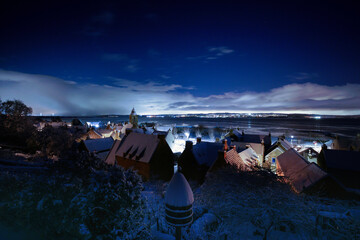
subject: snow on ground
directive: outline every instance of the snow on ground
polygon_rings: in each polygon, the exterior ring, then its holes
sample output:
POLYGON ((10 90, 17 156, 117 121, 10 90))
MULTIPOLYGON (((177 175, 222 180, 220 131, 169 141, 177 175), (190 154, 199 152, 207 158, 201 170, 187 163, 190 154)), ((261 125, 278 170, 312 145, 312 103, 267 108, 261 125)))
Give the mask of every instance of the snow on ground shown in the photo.
MULTIPOLYGON (((355 239, 360 237, 360 205, 359 201, 329 199, 303 195, 295 195, 287 185, 279 182, 273 177, 265 173, 238 173, 231 169, 222 169, 208 174, 205 183, 200 186, 194 182, 190 182, 194 195, 194 221, 192 225, 182 229, 184 239, 188 240, 197 239, 263 239, 266 235, 268 239, 355 239), (332 219, 322 219, 324 229, 319 225, 319 212, 328 212, 331 217, 340 215, 345 217, 332 219)), ((174 236, 174 229, 166 224, 164 217, 164 196, 168 183, 155 180, 144 183, 143 197, 147 199, 148 209, 148 220, 151 224, 154 236, 162 233, 174 236)))

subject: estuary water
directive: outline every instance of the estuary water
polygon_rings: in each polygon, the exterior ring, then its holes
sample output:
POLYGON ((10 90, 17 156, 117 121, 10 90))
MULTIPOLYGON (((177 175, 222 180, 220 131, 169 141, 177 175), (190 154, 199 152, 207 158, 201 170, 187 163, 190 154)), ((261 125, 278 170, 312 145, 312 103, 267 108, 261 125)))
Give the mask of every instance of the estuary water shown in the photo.
MULTIPOLYGON (((274 136, 279 136, 285 134, 286 137, 295 136, 302 139, 307 138, 312 139, 321 138, 329 139, 337 136, 349 138, 353 138, 360 137, 360 119, 350 118, 324 118, 320 119, 296 118, 219 118, 181 117, 183 118, 165 117, 154 117, 150 118, 145 116, 139 116, 139 123, 152 122, 161 130, 165 130, 173 127, 182 128, 201 126, 207 128, 223 128, 227 129, 234 128, 245 131, 245 133, 262 134, 269 134, 269 131, 274 136)), ((108 122, 117 123, 128 121, 128 116, 107 117, 78 117, 83 122, 99 122, 100 127, 105 126, 108 122)))

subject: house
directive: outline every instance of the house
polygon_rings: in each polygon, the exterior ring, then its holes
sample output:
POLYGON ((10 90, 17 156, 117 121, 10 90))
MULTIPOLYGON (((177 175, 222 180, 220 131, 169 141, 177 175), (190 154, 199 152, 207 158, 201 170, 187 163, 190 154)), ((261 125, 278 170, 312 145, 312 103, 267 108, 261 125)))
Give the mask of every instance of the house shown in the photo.
POLYGON ((321 193, 335 190, 338 188, 340 188, 332 178, 315 163, 310 163, 301 156, 297 151, 291 148, 285 152, 277 157, 276 170, 278 176, 282 176, 288 184, 290 184, 292 188, 296 193, 300 193, 304 192, 309 193, 321 193))
POLYGON ((221 151, 219 151, 218 157, 214 164, 212 166, 210 170, 213 171, 219 168, 227 166, 231 166, 237 169, 242 171, 246 171, 250 170, 246 164, 244 162, 237 151, 235 147, 234 147, 227 151, 223 151, 223 158, 222 155, 221 157, 222 153, 221 151))
POLYGON ((120 134, 121 136, 126 134, 126 131, 133 128, 134 127, 133 124, 129 123, 125 123, 122 127, 120 131, 120 134))
POLYGON ((132 128, 127 130, 125 134, 129 134, 131 132, 141 133, 145 134, 156 135, 160 135, 164 136, 165 139, 171 149, 173 150, 175 146, 175 137, 171 130, 170 129, 167 131, 161 131, 157 130, 152 127, 144 127, 140 128, 132 128))
POLYGON ((54 128, 67 127, 68 127, 67 123, 62 121, 56 122, 58 121, 54 122, 41 121, 36 124, 33 125, 37 128, 38 131, 42 131, 45 127, 49 126, 54 128))
POLYGON ((122 142, 121 140, 115 140, 113 143, 112 148, 111 146, 110 150, 104 160, 107 164, 111 165, 115 165, 116 163, 116 156, 115 158, 116 153, 118 150, 122 142))
POLYGON ((86 140, 82 140, 79 147, 81 149, 79 150, 84 150, 90 152, 88 153, 93 153, 100 158, 100 159, 105 160, 107 154, 110 150, 113 145, 114 141, 111 137, 107 138, 91 139, 86 140))
POLYGON ((96 129, 92 128, 88 131, 87 135, 89 139, 93 139, 106 138, 113 137, 111 138, 116 139, 116 132, 115 130, 106 128, 107 129, 96 129))
POLYGON ((89 139, 98 139, 103 138, 102 134, 95 129, 93 128, 92 128, 88 131, 87 135, 89 139))
POLYGON ((336 138, 332 141, 331 148, 331 149, 340 150, 347 150, 360 151, 360 138, 358 137, 354 139, 347 138, 343 137, 336 136, 336 138))
POLYGON ((223 158, 224 150, 224 145, 221 143, 206 142, 202 142, 200 138, 198 138, 197 142, 194 146, 192 141, 186 141, 186 145, 184 151, 180 156, 178 160, 178 164, 181 169, 181 171, 187 179, 193 179, 197 180, 201 182, 203 181, 207 172, 213 165, 217 161, 219 153, 223 158))
POLYGON ((311 147, 306 147, 308 148, 301 149, 298 151, 300 155, 302 155, 307 161, 317 163, 317 160, 319 153, 311 147))
POLYGON ((113 135, 114 130, 106 128, 107 129, 97 129, 97 132, 101 134, 102 138, 106 138, 111 137, 112 133, 113 135))
POLYGON ((165 137, 165 139, 171 149, 173 150, 175 146, 175 137, 172 131, 170 129, 167 131, 162 131, 154 130, 152 134, 155 135, 164 135, 165 137))
POLYGON ((254 169, 255 167, 263 165, 262 164, 262 160, 260 159, 259 158, 257 153, 250 147, 247 148, 239 153, 239 156, 242 160, 245 165, 245 169, 249 171, 254 169))
POLYGON ((276 161, 278 156, 282 154, 286 151, 292 148, 292 145, 283 137, 279 137, 277 141, 268 149, 267 150, 265 154, 265 160, 263 163, 263 167, 269 169, 273 172, 276 172, 276 161))
POLYGON ((233 130, 229 135, 231 141, 231 145, 235 145, 239 148, 243 148, 250 147, 255 151, 261 161, 263 161, 265 157, 265 152, 270 148, 271 144, 271 134, 267 135, 247 134, 245 134, 243 130, 241 133, 237 130, 233 130))
MULTIPOLYGON (((152 135, 134 132, 130 132, 127 136, 123 138, 115 153, 116 164, 121 166, 126 169, 131 168, 138 171, 138 173, 144 177, 144 179, 148 179, 154 175, 166 180, 170 180, 173 175, 174 169, 174 158, 173 153, 165 140, 165 136, 161 135, 152 135)), ((110 155, 107 161, 111 162, 110 155)))
POLYGON ((360 189, 360 152, 354 151, 337 150, 329 149, 323 147, 318 157, 318 162, 319 166, 325 170, 346 187, 354 189, 360 189))

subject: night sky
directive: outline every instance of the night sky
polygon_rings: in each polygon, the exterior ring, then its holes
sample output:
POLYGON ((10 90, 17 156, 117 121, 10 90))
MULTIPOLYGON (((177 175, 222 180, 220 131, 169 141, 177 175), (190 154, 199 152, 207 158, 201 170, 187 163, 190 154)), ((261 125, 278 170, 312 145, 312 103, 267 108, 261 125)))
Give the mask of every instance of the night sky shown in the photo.
POLYGON ((267 112, 333 114, 360 114, 360 1, 234 1, 149 1, 60 1, 1 1, 0 6, 0 97, 2 101, 9 99, 19 99, 34 109, 33 115, 51 115, 128 114, 134 106, 139 114, 231 112, 267 112))

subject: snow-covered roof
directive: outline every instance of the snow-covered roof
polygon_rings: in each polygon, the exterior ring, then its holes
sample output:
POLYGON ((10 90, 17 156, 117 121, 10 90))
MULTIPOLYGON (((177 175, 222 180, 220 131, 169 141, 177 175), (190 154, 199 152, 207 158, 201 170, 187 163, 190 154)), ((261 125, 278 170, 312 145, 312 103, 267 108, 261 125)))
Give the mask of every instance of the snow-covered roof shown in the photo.
POLYGON ((101 151, 103 152, 96 153, 96 155, 99 159, 104 160, 105 160, 109 152, 110 151, 101 151))
POLYGON ((98 129, 95 131, 97 131, 101 134, 109 134, 113 132, 113 130, 111 129, 98 129))
POLYGON ((301 155, 297 153, 297 151, 293 149, 290 149, 278 156, 277 160, 277 164, 281 171, 280 175, 285 175, 283 176, 289 177, 295 174, 299 171, 301 170, 309 164, 309 162, 304 159, 301 155))
POLYGON ((183 174, 178 171, 179 172, 176 172, 171 180, 169 185, 165 194, 165 203, 171 206, 178 207, 185 207, 190 205, 193 204, 194 200, 193 193, 191 188, 189 184, 183 174))
POLYGON ((222 150, 223 146, 223 144, 219 143, 205 142, 201 142, 194 145, 192 150, 195 158, 196 160, 199 165, 205 165, 209 167, 213 165, 213 164, 216 160, 218 156, 218 150, 222 150))
POLYGON ((326 168, 337 169, 345 170, 355 172, 360 172, 360 152, 356 151, 337 150, 329 149, 324 149, 322 150, 326 166, 326 168))
POLYGON ((102 138, 102 134, 98 132, 98 131, 94 129, 90 129, 88 133, 89 138, 91 139, 95 139, 102 138))
POLYGON ((266 152, 265 155, 267 155, 273 151, 278 148, 281 148, 282 151, 286 151, 290 149, 291 148, 292 148, 291 142, 290 144, 287 140, 279 138, 266 152))
POLYGON ((142 133, 131 132, 127 137, 123 140, 121 145, 116 152, 115 156, 120 156, 125 158, 147 163, 151 160, 152 156, 156 149, 160 141, 156 135, 150 135, 142 133))
POLYGON ((278 170, 279 170, 278 174, 285 176, 293 187, 296 192, 301 192, 308 187, 314 184, 327 175, 323 170, 314 163, 310 163, 304 159, 301 155, 291 148, 282 154, 278 156, 277 160, 278 170))
POLYGON ((264 144, 267 145, 271 145, 271 137, 268 135, 247 134, 241 132, 237 130, 234 130, 233 133, 236 139, 234 139, 238 142, 255 143, 261 143, 263 139, 264 140, 264 144))
POLYGON ((279 139, 278 141, 281 146, 286 150, 290 150, 288 149, 292 148, 292 144, 285 139, 279 139))
POLYGON ((259 159, 257 153, 250 147, 245 150, 239 153, 239 156, 242 160, 246 166, 251 167, 256 165, 259 161, 259 159))
POLYGON ((308 187, 312 185, 324 177, 328 174, 322 170, 321 169, 321 168, 314 163, 310 163, 304 168, 300 171, 293 175, 290 180, 292 185, 296 192, 301 192, 308 187))
POLYGON ((97 152, 107 150, 109 150, 113 144, 114 140, 110 137, 108 138, 104 138, 94 139, 84 140, 84 143, 89 152, 97 152))
POLYGON ((115 140, 110 150, 105 159, 105 161, 107 164, 114 165, 115 163, 115 156, 116 152, 118 149, 121 143, 121 141, 119 140, 115 140))

